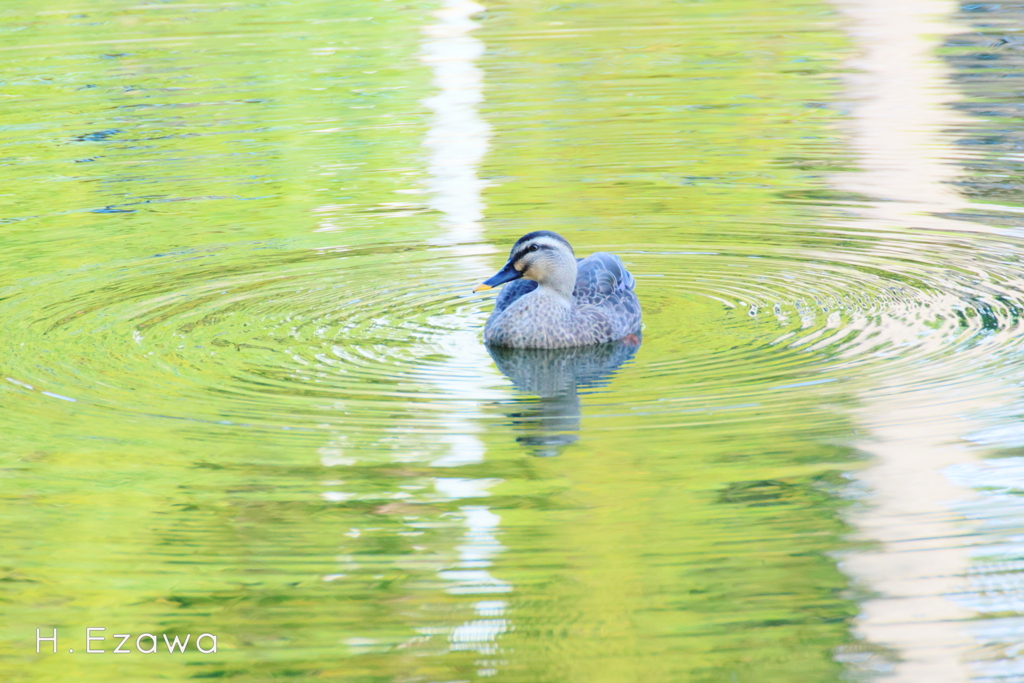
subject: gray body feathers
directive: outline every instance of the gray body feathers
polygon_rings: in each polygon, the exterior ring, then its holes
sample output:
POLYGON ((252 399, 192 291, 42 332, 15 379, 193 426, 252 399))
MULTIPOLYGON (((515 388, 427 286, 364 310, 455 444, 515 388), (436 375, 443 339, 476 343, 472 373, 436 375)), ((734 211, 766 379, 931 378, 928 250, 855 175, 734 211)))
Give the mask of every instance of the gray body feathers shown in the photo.
POLYGON ((488 344, 521 348, 560 348, 604 343, 639 333, 641 326, 641 307, 634 291, 634 278, 625 268, 618 257, 609 253, 599 252, 582 259, 575 259, 575 283, 570 297, 560 295, 530 279, 518 279, 506 284, 497 299, 494 311, 485 326, 484 337, 488 344))

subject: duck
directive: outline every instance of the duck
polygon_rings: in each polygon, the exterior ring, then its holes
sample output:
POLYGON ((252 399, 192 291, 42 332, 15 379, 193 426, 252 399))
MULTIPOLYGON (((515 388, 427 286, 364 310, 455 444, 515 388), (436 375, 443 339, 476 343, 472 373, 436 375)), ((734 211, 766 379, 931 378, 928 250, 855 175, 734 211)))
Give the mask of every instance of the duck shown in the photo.
POLYGON ((594 345, 627 338, 638 339, 642 323, 641 307, 634 290, 635 280, 615 254, 597 252, 578 260, 570 243, 563 236, 551 231, 541 230, 528 233, 516 241, 503 268, 475 288, 474 293, 505 285, 496 300, 494 309, 485 326, 484 339, 486 344, 502 347, 547 349, 594 345))

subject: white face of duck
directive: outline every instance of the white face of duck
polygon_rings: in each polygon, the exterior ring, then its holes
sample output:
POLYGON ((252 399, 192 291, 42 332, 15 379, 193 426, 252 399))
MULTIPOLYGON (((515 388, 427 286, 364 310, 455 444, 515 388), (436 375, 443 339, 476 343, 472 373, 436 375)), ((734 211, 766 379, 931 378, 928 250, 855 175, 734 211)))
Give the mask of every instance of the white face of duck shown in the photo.
POLYGON ((559 291, 565 288, 567 282, 569 295, 575 282, 576 264, 573 249, 566 240, 556 233, 548 231, 537 231, 525 235, 517 241, 510 252, 509 260, 498 273, 477 287, 474 291, 489 289, 519 278, 524 278, 536 281, 543 286, 553 286, 559 291))

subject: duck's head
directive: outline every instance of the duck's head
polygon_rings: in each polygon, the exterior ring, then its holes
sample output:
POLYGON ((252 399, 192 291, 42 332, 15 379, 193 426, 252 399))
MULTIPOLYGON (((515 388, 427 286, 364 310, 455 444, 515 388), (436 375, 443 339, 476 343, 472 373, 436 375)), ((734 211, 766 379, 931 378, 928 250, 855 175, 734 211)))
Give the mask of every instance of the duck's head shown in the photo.
POLYGON ((562 236, 550 231, 534 231, 520 238, 511 249, 509 259, 503 268, 493 276, 476 287, 473 291, 481 291, 493 288, 516 279, 523 278, 536 281, 543 286, 548 285, 560 290, 568 286, 568 294, 571 294, 576 275, 576 261, 572 247, 562 236))

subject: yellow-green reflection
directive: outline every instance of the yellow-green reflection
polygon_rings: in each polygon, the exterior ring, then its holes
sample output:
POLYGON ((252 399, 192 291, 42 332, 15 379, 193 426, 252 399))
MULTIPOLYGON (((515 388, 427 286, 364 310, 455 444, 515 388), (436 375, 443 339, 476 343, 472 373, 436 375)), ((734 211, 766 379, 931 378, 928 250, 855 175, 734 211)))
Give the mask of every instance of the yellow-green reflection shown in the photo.
POLYGON ((827 6, 813 1, 613 4, 492 3, 470 34, 486 51, 461 57, 484 71, 483 102, 468 103, 490 126, 487 155, 475 173, 487 182, 482 242, 452 228, 438 201, 438 111, 424 102, 438 91, 423 43, 437 38, 433 3, 303 1, 288 4, 158 5, 48 2, 2 14, 9 105, 0 115, 6 135, 2 319, 8 332, 2 386, 5 496, 3 668, 12 680, 311 679, 358 681, 835 681, 843 673, 833 659, 855 610, 830 553, 841 547, 839 471, 850 466, 849 368, 877 368, 879 319, 890 311, 942 327, 960 324, 926 309, 934 281, 907 249, 879 256, 865 247, 875 236, 820 227, 840 210, 813 203, 825 196, 822 175, 845 164, 833 107, 844 43, 827 6), (647 324, 642 347, 604 382, 580 391, 578 437, 554 458, 536 458, 517 422, 538 404, 487 364, 478 334, 489 304, 468 291, 518 235, 538 227, 564 232, 582 252, 600 248, 620 252, 637 276, 647 324), (219 634, 218 655, 83 655, 88 625, 118 633, 219 634), (35 655, 35 627, 61 629, 61 644, 77 654, 35 655))

